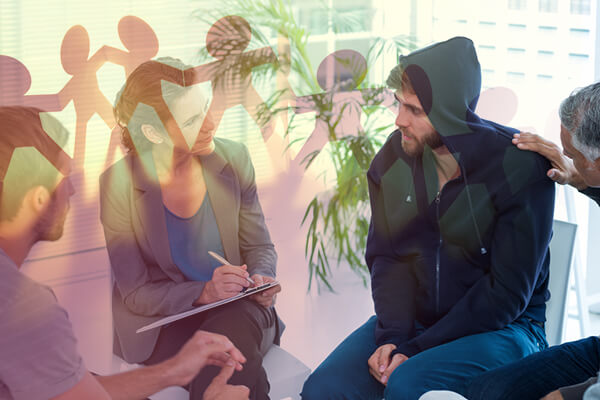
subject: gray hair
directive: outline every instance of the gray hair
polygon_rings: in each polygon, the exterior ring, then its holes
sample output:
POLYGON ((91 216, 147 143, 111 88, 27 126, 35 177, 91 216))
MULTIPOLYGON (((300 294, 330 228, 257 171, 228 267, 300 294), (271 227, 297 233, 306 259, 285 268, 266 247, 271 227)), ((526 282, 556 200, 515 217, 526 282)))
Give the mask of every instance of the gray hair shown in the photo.
POLYGON ((571 135, 573 146, 585 156, 588 160, 593 162, 600 158, 600 82, 578 89, 577 89, 561 103, 559 110, 561 124, 568 130, 571 135))

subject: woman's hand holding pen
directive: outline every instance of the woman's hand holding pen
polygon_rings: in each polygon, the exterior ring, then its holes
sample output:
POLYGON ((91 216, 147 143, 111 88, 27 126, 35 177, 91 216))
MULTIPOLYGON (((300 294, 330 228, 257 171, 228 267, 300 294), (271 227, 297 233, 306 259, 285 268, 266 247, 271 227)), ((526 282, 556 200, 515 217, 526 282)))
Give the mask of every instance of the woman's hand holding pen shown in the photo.
MULTIPOLYGON (((267 308, 273 305, 275 298, 277 293, 281 291, 281 285, 278 285, 258 293, 252 295, 249 297, 259 304, 267 308)), ((273 281, 276 279, 269 277, 256 274, 251 277, 255 283, 254 287, 259 286, 273 281)))
POLYGON ((212 279, 206 283, 202 292, 196 303, 201 304, 206 304, 225 299, 237 295, 245 288, 251 286, 247 279, 249 276, 246 265, 239 266, 227 265, 222 265, 213 271, 212 279))

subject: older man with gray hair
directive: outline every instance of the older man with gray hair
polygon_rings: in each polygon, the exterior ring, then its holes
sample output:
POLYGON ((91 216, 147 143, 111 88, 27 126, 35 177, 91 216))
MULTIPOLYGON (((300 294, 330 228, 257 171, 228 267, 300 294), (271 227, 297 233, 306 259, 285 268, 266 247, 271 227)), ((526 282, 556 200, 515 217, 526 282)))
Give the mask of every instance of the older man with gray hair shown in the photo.
POLYGON ((517 134, 513 141, 520 149, 534 151, 543 155, 551 161, 553 168, 548 171, 548 176, 558 183, 571 185, 598 202, 598 196, 600 184, 600 82, 599 82, 575 91, 561 103, 559 111, 561 123, 561 140, 563 147, 562 155, 558 146, 536 135, 528 133, 517 134))
MULTIPOLYGON (((597 383, 597 375, 600 368, 600 339, 594 336, 577 341, 565 343, 531 355, 517 362, 487 372, 474 379, 469 386, 467 396, 469 400, 532 399, 555 400, 561 399, 570 400, 580 399, 589 400, 600 400, 600 383, 597 383)), ((515 134, 513 142, 518 148, 536 152, 546 157, 553 166, 547 173, 549 178, 560 184, 569 184, 595 201, 600 205, 600 82, 575 91, 561 103, 560 110, 562 151, 557 145, 534 134, 528 133, 515 134)), ((448 399, 462 398, 454 393, 444 392, 429 392, 423 396, 421 400, 448 399)))

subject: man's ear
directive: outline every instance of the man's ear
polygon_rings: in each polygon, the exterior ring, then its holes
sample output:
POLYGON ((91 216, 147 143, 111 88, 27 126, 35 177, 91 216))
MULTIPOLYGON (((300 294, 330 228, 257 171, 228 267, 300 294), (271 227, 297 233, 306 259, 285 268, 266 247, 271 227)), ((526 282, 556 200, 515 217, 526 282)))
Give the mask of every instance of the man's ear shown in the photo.
POLYGON ((152 143, 157 144, 163 143, 164 142, 164 138, 160 135, 152 125, 147 124, 143 124, 141 127, 142 132, 146 138, 147 139, 152 143))
POLYGON ((593 163, 593 167, 596 171, 600 171, 600 157, 596 159, 593 163))
POLYGON ((30 207, 37 212, 41 212, 48 204, 50 201, 51 195, 47 188, 43 185, 39 185, 32 188, 26 193, 24 201, 29 203, 30 207))

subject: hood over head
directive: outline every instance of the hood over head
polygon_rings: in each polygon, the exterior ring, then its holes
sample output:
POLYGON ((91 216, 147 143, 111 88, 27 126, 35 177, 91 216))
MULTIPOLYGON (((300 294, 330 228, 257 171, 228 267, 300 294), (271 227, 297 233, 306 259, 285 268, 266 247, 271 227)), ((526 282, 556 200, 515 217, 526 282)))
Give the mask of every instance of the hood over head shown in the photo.
POLYGON ((491 140, 491 136, 501 135, 510 141, 515 130, 480 118, 476 115, 475 111, 481 88, 481 70, 473 42, 465 37, 455 37, 446 41, 433 44, 400 57, 399 63, 390 73, 387 83, 390 87, 397 90, 402 88, 402 76, 405 74, 413 88, 432 124, 441 137, 443 142, 459 161, 463 170, 477 167, 488 158, 485 140, 491 140))
POLYGON ((473 43, 470 39, 463 37, 455 37, 444 42, 436 43, 400 57, 398 66, 393 69, 387 81, 388 85, 396 89, 401 89, 400 79, 403 73, 409 78, 414 90, 431 122, 440 135, 444 137, 473 132, 466 122, 472 119, 481 88, 481 71, 473 43))

